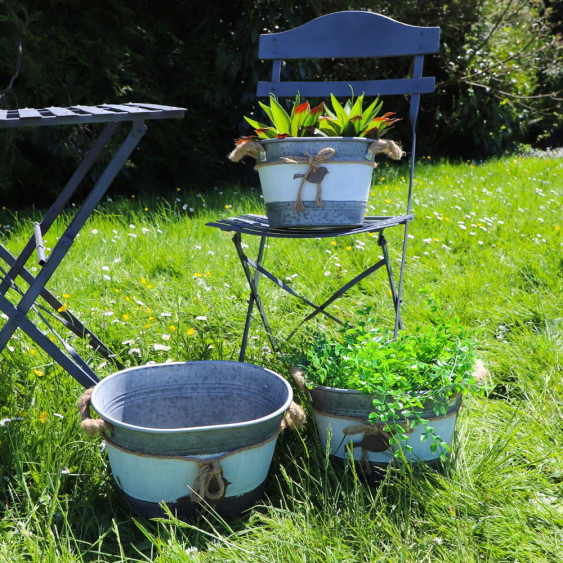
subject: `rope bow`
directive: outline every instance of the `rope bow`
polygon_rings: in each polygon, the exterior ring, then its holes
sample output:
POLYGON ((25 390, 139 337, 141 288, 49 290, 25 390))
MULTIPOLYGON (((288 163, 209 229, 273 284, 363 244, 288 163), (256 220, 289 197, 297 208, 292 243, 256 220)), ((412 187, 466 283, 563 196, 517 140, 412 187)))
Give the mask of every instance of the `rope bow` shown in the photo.
POLYGON ((327 168, 320 165, 331 159, 335 153, 335 149, 329 147, 325 147, 319 151, 318 155, 312 155, 306 152, 304 156, 300 156, 280 157, 284 162, 293 164, 302 163, 309 163, 309 168, 305 174, 295 174, 293 178, 302 178, 300 184, 296 200, 294 204, 294 210, 299 211, 305 210, 302 200, 302 192, 305 181, 317 184, 316 205, 322 206, 321 181, 328 172, 327 168))

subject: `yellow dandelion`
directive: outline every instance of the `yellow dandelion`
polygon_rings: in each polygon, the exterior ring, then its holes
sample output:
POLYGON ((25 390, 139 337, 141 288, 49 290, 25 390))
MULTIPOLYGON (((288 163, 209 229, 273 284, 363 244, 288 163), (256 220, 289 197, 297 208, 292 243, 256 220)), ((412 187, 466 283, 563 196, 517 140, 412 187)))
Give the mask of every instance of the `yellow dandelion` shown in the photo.
POLYGON ((206 277, 211 277, 211 274, 208 270, 205 274, 206 277))
POLYGON ((385 198, 385 203, 391 203, 391 199, 387 198, 386 200, 385 198))
POLYGON ((348 246, 350 245, 346 246, 346 250, 348 251, 352 250, 352 246, 348 246))
POLYGON ((45 375, 43 371, 39 369, 33 369, 34 373, 37 377, 41 377, 45 375))
POLYGON ((34 348, 30 348, 29 350, 29 354, 33 356, 34 356, 38 353, 37 352, 34 348))
POLYGON ((438 242, 440 239, 438 237, 434 237, 433 240, 433 241, 438 242))
POLYGON ((146 312, 147 314, 151 314, 152 312, 151 308, 147 307, 146 310, 146 312))
POLYGON ((127 296, 126 295, 125 300, 129 302, 131 299, 127 296))
POLYGON ((148 320, 150 321, 155 320, 156 317, 154 316, 150 316, 148 320))
POLYGON ((175 325, 170 325, 169 327, 169 331, 171 332, 175 332, 176 330, 176 329, 175 325))
POLYGON ((385 177, 381 177, 380 180, 381 181, 385 181, 386 178, 385 177))
POLYGON ((202 276, 202 274, 198 272, 197 271, 194 275, 195 278, 201 278, 202 276))
POLYGON ((126 313, 122 315, 123 319, 123 320, 127 321, 130 320, 130 315, 126 313))
POLYGON ((555 229, 556 231, 560 231, 560 227, 561 229, 560 225, 555 225, 555 229))
POLYGON ((154 286, 153 284, 147 284, 147 289, 151 289, 155 287, 154 286))
POLYGON ((64 293, 63 295, 64 296, 62 297, 66 299, 70 297, 70 294, 66 293, 64 293))
POLYGON ((146 212, 150 209, 147 207, 145 207, 144 210, 146 212))
POLYGON ((147 284, 147 282, 146 278, 142 277, 141 279, 141 283, 143 284, 147 284))
POLYGON ((44 424, 46 423, 48 415, 46 411, 41 411, 39 418, 40 422, 44 424))
POLYGON ((181 191, 181 188, 180 187, 176 187, 176 191, 179 192, 181 191))
POLYGON ((144 328, 149 329, 150 329, 152 325, 151 323, 147 323, 144 327, 144 328))
POLYGON ((338 245, 337 244, 337 242, 333 240, 332 242, 331 240, 331 245, 334 246, 338 245))
POLYGON ((66 303, 65 303, 61 305, 62 306, 58 308, 58 312, 60 312, 61 313, 66 311, 68 307, 66 303))
POLYGON ((196 329, 192 327, 186 331, 186 333, 188 336, 192 336, 196 333, 196 329))

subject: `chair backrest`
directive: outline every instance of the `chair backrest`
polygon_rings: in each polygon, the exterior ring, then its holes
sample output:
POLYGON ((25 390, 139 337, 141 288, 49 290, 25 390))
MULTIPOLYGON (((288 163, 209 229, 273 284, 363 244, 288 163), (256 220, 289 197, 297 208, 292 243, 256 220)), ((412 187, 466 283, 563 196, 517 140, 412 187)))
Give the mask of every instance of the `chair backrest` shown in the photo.
POLYGON ((272 81, 259 81, 257 87, 257 96, 266 97, 272 93, 279 97, 293 97, 299 92, 302 97, 325 97, 332 93, 337 97, 349 97, 351 86, 355 95, 364 92, 367 96, 410 95, 409 114, 412 132, 410 157, 411 167, 407 212, 410 214, 416 142, 416 125, 420 103, 420 94, 434 92, 436 78, 422 76, 424 55, 439 52, 440 29, 436 27, 421 27, 404 24, 382 15, 363 11, 343 11, 322 16, 291 30, 276 33, 262 34, 259 39, 258 58, 272 61, 272 81), (281 81, 282 61, 293 59, 308 59, 381 58, 386 57, 413 57, 410 76, 402 78, 347 81, 281 81))

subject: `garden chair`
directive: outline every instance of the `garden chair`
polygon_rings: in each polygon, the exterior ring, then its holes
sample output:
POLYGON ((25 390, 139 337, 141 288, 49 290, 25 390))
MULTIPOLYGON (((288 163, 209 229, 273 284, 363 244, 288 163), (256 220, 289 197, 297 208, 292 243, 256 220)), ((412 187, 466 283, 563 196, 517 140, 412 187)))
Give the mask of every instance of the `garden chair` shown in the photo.
MULTIPOLYGON (((253 310, 256 305, 273 349, 277 352, 279 344, 273 335, 259 291, 259 280, 262 275, 313 309, 303 322, 322 314, 342 324, 340 320, 327 311, 327 307, 352 287, 381 268, 386 271, 395 312, 394 335, 402 328, 401 307, 409 226, 415 215, 411 213, 416 147, 416 127, 421 94, 434 92, 436 78, 423 76, 424 55, 435 53, 439 50, 440 29, 436 27, 418 27, 401 23, 382 15, 363 11, 344 11, 324 15, 294 29, 276 33, 262 34, 259 39, 258 59, 273 61, 271 80, 257 82, 257 97, 267 97, 272 93, 279 98, 294 98, 298 92, 303 99, 319 97, 326 99, 331 93, 337 97, 349 97, 352 89, 355 95, 408 97, 411 140, 410 146, 404 145, 410 160, 410 174, 404 215, 366 217, 364 226, 341 230, 302 230, 272 229, 264 216, 246 215, 216 221, 208 224, 223 230, 234 232, 233 241, 250 288, 250 295, 239 360, 244 361, 253 310), (263 263, 265 246, 268 238, 295 238, 310 239, 347 236, 357 236, 363 233, 377 233, 383 257, 352 279, 318 306, 299 294, 281 279, 266 269, 263 263), (297 59, 373 59, 396 57, 401 62, 408 56, 412 62, 408 76, 401 78, 347 81, 282 81, 282 69, 285 62, 297 59), (402 229, 403 239, 398 284, 395 280, 384 231, 394 227, 402 229), (256 261, 246 255, 242 242, 243 234, 261 238, 256 261)), ((299 326, 286 339, 292 338, 299 326)))

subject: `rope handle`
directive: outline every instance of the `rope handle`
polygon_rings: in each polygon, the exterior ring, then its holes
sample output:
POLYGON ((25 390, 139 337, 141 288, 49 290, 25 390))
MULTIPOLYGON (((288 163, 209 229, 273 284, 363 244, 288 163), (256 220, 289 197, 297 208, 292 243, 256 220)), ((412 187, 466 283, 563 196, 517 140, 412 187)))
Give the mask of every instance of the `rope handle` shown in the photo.
POLYGON ((77 405, 79 413, 81 417, 81 427, 84 433, 90 436, 103 432, 111 434, 112 428, 111 424, 102 419, 93 419, 90 415, 91 397, 94 387, 86 390, 78 401, 77 405))

